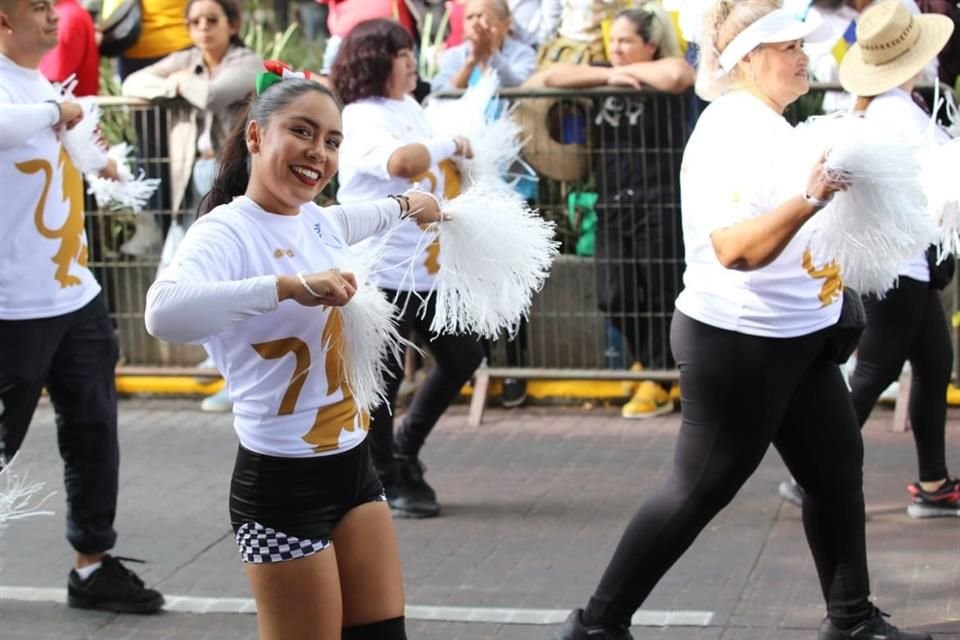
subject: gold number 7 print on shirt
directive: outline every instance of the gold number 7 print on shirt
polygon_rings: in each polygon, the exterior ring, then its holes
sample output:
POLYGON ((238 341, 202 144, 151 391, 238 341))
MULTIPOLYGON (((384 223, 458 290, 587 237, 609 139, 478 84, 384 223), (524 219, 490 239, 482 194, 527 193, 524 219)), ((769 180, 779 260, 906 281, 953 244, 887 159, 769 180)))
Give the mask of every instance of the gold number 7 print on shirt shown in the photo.
MULTIPOLYGON (((358 409, 344 377, 342 354, 344 345, 342 311, 338 308, 331 308, 322 336, 322 342, 326 347, 325 370, 328 382, 326 391, 329 396, 339 389, 343 392, 343 399, 331 405, 320 407, 316 413, 310 430, 301 438, 310 445, 316 453, 334 450, 338 447, 341 430, 353 431, 356 425, 365 431, 369 430, 369 413, 358 409)), ((299 396, 311 367, 311 357, 308 345, 299 338, 292 337, 251 345, 263 359, 277 359, 292 353, 295 357, 295 367, 279 408, 278 415, 289 415, 294 413, 299 396)))

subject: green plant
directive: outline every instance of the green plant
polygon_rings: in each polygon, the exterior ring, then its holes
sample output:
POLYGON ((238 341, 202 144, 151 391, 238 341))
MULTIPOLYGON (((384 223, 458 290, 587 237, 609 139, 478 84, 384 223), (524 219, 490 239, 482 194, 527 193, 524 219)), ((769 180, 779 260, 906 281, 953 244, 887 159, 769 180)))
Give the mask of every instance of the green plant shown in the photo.
POLYGON ((299 24, 293 23, 282 33, 274 31, 262 23, 250 21, 244 26, 241 36, 245 43, 264 59, 272 59, 284 61, 296 70, 310 69, 318 69, 322 60, 322 47, 304 37, 299 24))
POLYGON ((418 69, 419 76, 426 81, 430 80, 437 74, 437 55, 442 49, 445 36, 450 18, 449 10, 445 10, 441 17, 436 31, 431 42, 431 37, 433 22, 433 14, 428 12, 425 17, 422 32, 418 69))

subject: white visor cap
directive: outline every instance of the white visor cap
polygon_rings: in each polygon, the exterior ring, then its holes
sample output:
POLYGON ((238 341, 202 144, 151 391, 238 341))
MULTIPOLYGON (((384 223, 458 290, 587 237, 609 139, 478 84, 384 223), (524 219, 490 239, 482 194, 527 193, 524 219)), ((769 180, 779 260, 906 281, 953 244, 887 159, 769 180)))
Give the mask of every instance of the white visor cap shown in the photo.
POLYGON ((723 74, 729 74, 739 61, 761 44, 785 42, 796 40, 803 40, 807 42, 821 42, 833 37, 833 28, 816 16, 805 22, 797 19, 792 12, 782 9, 777 9, 761 17, 738 34, 725 48, 719 58, 719 64, 723 74))

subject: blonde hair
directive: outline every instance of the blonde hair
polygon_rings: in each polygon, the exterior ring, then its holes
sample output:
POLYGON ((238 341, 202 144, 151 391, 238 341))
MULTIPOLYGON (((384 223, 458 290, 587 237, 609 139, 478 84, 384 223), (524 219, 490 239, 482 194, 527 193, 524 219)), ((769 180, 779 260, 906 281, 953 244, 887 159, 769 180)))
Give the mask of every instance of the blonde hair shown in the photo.
POLYGON ((737 67, 728 74, 720 75, 719 55, 735 37, 758 19, 779 8, 781 4, 779 0, 717 0, 705 15, 700 43, 698 70, 695 87, 696 94, 705 100, 714 100, 737 84, 740 71, 737 67))
POLYGON ((683 57, 676 35, 672 21, 658 1, 647 1, 638 8, 622 10, 616 14, 614 20, 623 18, 631 22, 637 33, 647 43, 655 46, 654 59, 677 57, 683 57))

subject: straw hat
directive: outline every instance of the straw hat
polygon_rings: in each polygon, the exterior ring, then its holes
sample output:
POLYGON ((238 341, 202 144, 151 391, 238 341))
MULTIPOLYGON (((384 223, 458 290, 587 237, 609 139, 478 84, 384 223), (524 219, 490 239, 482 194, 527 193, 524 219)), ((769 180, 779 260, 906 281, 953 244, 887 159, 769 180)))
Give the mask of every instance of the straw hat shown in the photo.
MULTIPOLYGON (((554 138, 550 133, 549 115, 554 106, 561 102, 558 98, 525 98, 517 101, 514 115, 528 141, 522 151, 523 158, 542 175, 555 180, 564 181, 574 181, 584 178, 590 170, 589 148, 586 144, 574 143, 565 143, 554 138)), ((543 81, 544 71, 539 71, 522 84, 522 88, 533 89, 546 87, 543 81)))
POLYGON ((871 7, 862 14, 856 28, 857 41, 845 55, 839 69, 839 79, 844 89, 857 96, 875 96, 902 85, 920 72, 943 48, 953 32, 953 21, 946 16, 933 14, 913 15, 900 0, 887 0, 871 7))

